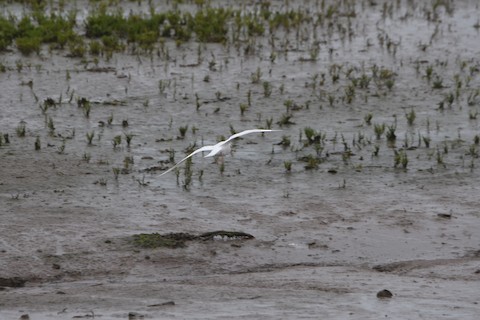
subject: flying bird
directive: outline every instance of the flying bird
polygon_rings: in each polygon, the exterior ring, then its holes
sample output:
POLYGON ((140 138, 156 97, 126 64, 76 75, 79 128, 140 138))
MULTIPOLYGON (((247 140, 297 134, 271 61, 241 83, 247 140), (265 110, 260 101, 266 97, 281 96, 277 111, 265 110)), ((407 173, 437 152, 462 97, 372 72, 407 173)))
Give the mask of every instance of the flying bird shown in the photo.
POLYGON ((249 129, 233 135, 228 138, 228 139, 221 141, 214 145, 207 145, 200 148, 194 151, 174 165, 174 166, 169 169, 161 174, 159 175, 161 176, 173 170, 183 162, 196 154, 202 152, 210 152, 204 158, 210 157, 217 156, 215 157, 223 156, 227 154, 231 151, 231 141, 242 136, 253 133, 261 133, 265 132, 282 131, 280 130, 254 129, 249 129))

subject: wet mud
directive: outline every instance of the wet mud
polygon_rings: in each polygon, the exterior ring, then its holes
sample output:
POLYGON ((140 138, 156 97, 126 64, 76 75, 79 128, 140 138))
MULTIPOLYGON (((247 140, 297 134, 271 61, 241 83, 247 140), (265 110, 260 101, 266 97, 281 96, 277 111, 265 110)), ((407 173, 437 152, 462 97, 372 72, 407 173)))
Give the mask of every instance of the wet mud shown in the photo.
MULTIPOLYGON (((57 319, 76 318, 127 319, 242 319, 355 318, 476 319, 480 313, 479 155, 480 60, 479 3, 466 1, 326 1, 270 1, 270 12, 303 12, 307 18, 296 27, 253 36, 244 31, 238 39, 229 38, 225 44, 167 39, 152 53, 131 54, 131 46, 110 56, 75 58, 63 51, 42 46, 40 54, 21 55, 14 46, 0 53, 0 61, 5 70, 0 73, 0 133, 9 135, 0 146, 0 319, 57 319), (232 155, 225 156, 223 165, 198 155, 176 171, 157 177, 192 150, 246 129, 269 127, 283 131, 245 136, 235 141, 232 155)), ((78 0, 77 27, 82 33, 82 22, 95 5, 78 0)), ((149 12, 148 3, 120 1, 125 12, 149 12)), ((2 12, 21 16, 23 6, 13 3, 2 3, 2 12)), ((252 13, 261 10, 258 4, 248 3, 234 8, 252 13)), ((200 10, 195 4, 182 3, 177 10, 200 10)), ((211 1, 214 7, 227 6, 225 1, 211 1)))

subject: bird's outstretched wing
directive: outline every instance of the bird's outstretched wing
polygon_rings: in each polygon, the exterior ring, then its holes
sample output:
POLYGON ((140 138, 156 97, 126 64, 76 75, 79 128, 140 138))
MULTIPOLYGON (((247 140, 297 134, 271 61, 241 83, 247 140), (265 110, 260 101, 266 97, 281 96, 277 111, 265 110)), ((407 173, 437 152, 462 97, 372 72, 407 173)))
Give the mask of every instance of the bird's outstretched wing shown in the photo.
POLYGON ((270 132, 275 131, 280 131, 282 130, 277 130, 257 129, 249 129, 235 134, 231 136, 227 139, 218 143, 212 147, 212 151, 204 157, 209 157, 214 156, 221 152, 225 145, 229 143, 233 140, 244 135, 246 135, 252 133, 270 132))
POLYGON ((172 167, 166 171, 159 175, 160 176, 166 174, 174 169, 183 162, 194 155, 201 152, 207 151, 211 151, 213 148, 213 146, 204 146, 196 150, 178 162, 172 167))
POLYGON ((260 129, 249 129, 235 134, 229 137, 225 142, 228 142, 239 137, 252 133, 269 132, 277 131, 281 131, 282 130, 278 130, 260 129))

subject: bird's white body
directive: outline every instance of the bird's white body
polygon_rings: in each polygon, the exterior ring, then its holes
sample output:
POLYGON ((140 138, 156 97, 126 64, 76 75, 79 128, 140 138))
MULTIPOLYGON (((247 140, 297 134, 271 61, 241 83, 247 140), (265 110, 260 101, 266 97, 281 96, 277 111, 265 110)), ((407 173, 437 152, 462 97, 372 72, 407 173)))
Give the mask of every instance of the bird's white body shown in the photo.
POLYGON ((220 156, 222 156, 226 155, 231 152, 231 143, 229 142, 227 142, 219 146, 217 145, 213 146, 215 147, 204 157, 220 156))
POLYGON ((239 137, 252 133, 259 133, 277 131, 282 131, 280 130, 254 129, 251 129, 247 130, 235 134, 231 136, 227 139, 223 141, 221 141, 214 145, 204 146, 196 150, 181 160, 172 167, 160 175, 161 176, 171 171, 183 162, 194 155, 201 152, 210 152, 204 157, 223 156, 231 152, 231 141, 239 137))

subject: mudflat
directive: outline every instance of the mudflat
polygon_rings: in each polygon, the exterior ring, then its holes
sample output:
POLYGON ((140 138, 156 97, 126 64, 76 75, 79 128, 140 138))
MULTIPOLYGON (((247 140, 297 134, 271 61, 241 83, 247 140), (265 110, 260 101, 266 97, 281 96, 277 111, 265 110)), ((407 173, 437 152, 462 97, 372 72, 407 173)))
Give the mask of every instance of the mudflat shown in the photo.
MULTIPOLYGON (((29 34, 18 31, 0 54, 0 220, 0 319, 69 319, 73 318, 130 319, 293 319, 308 318, 349 319, 478 319, 480 297, 479 127, 477 116, 480 102, 479 9, 477 1, 445 1, 275 1, 232 5, 228 1, 169 2, 53 2, 41 7, 46 16, 71 16, 73 37, 62 47, 42 36, 38 51, 25 52, 29 34), (256 128, 279 129, 283 131, 248 135, 234 141, 232 154, 216 161, 198 154, 168 174, 158 176, 197 147, 213 144, 235 132, 256 128), (146 20, 140 37, 121 26, 146 20), (110 21, 110 34, 99 32, 102 21, 110 21), (158 34, 147 27, 158 22, 158 34)), ((1 3, 1 14, 18 29, 23 16, 33 16, 40 8, 15 2, 1 3)), ((44 20, 32 18, 34 27, 44 20)))

